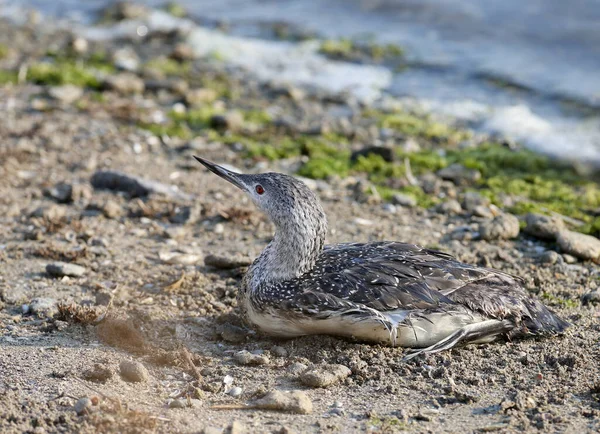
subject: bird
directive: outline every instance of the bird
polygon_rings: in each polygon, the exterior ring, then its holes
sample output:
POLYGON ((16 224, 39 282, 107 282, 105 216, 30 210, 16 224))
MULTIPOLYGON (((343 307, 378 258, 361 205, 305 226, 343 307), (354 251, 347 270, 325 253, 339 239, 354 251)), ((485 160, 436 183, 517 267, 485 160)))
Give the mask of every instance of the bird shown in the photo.
POLYGON ((199 157, 193 157, 207 169, 246 193, 275 226, 274 237, 249 267, 242 280, 237 299, 243 320, 261 333, 278 338, 291 338, 306 335, 331 335, 367 343, 375 343, 407 348, 405 360, 424 354, 436 353, 459 345, 487 343, 501 339, 539 335, 555 335, 563 333, 570 324, 556 315, 526 290, 522 279, 495 269, 485 268, 461 262, 448 254, 409 243, 396 241, 354 242, 326 245, 327 217, 315 193, 302 181, 292 176, 280 173, 241 174, 199 157))

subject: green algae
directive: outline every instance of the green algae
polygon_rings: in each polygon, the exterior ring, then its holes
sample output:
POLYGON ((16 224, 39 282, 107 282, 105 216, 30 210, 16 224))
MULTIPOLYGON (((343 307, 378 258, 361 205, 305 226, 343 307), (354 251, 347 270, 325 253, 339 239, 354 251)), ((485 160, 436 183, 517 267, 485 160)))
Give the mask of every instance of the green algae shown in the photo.
POLYGON ((399 111, 391 113, 386 113, 370 110, 368 110, 363 114, 374 119, 380 127, 394 130, 405 135, 432 141, 438 144, 457 144, 465 140, 469 139, 472 135, 470 131, 462 129, 458 129, 446 124, 434 121, 427 116, 418 116, 407 112, 399 111))
POLYGON ((18 81, 18 73, 15 71, 0 69, 0 87, 1 85, 12 84, 16 84, 18 81))
POLYGON ((160 56, 151 59, 144 64, 144 68, 166 76, 172 76, 179 77, 189 75, 192 69, 192 63, 189 61, 185 61, 181 62, 164 56, 160 56))
POLYGON ((352 61, 365 60, 382 61, 388 59, 400 58, 404 55, 404 51, 398 44, 378 44, 373 41, 356 41, 346 38, 339 39, 329 39, 322 41, 319 50, 320 53, 330 58, 338 60, 348 60, 352 61))
POLYGON ((9 50, 9 49, 6 45, 2 44, 0 44, 0 60, 3 59, 8 56, 9 50))
POLYGON ((32 64, 28 69, 27 74, 27 80, 36 84, 49 85, 55 86, 68 84, 95 89, 99 89, 103 86, 101 80, 98 78, 96 69, 85 64, 67 60, 61 60, 54 62, 40 62, 32 64))
POLYGON ((188 14, 187 10, 181 5, 179 3, 175 2, 167 2, 163 7, 164 10, 171 15, 178 18, 183 18, 187 16, 188 14))

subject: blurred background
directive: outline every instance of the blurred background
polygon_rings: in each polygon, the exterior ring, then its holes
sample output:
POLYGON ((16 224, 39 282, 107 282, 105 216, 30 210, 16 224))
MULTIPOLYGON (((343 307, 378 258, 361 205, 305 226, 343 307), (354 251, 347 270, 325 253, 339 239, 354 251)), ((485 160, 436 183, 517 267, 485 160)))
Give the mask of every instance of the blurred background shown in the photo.
MULTIPOLYGON (((392 59, 382 63, 392 72, 392 78, 384 87, 394 96, 413 99, 430 111, 451 116, 467 123, 473 128, 505 135, 547 154, 600 164, 600 2, 595 0, 532 0, 525 2, 514 0, 493 1, 459 0, 180 0, 177 4, 188 10, 193 18, 208 25, 227 23, 227 31, 243 37, 273 38, 273 34, 264 31, 266 25, 294 26, 294 33, 278 34, 277 37, 295 36, 375 41, 379 44, 392 44, 402 49, 402 60, 392 59)), ((95 21, 96 12, 110 4, 110 0, 5 0, 0 2, 6 15, 13 8, 34 7, 47 14, 83 22, 95 21)), ((163 0, 147 0, 138 2, 157 7, 165 4, 163 0)))

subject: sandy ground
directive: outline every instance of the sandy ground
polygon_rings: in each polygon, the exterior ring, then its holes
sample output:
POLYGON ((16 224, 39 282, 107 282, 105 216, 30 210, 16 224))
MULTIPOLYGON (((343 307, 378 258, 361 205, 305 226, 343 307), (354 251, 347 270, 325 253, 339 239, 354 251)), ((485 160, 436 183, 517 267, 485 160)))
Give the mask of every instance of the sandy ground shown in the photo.
MULTIPOLYGON (((315 184, 330 219, 329 242, 393 239, 433 246, 472 263, 494 267, 524 277, 531 292, 572 302, 549 304, 573 325, 563 337, 472 346, 402 362, 403 350, 318 336, 278 342, 245 329, 236 314, 236 291, 248 259, 256 256, 269 240, 273 228, 236 189, 208 173, 191 159, 192 153, 244 168, 247 162, 229 146, 209 142, 193 149, 170 146, 130 124, 123 123, 108 104, 83 111, 71 105, 59 105, 50 110, 35 109, 43 89, 35 85, 0 87, 0 328, 0 432, 280 432, 504 432, 531 431, 576 433, 600 431, 600 327, 598 305, 580 303, 579 298, 598 287, 598 268, 590 263, 540 265, 538 254, 550 245, 523 235, 513 241, 451 240, 447 235, 456 227, 473 223, 471 215, 448 215, 424 209, 399 207, 393 213, 376 203, 356 202, 353 190, 342 181, 315 184), (111 190, 94 189, 90 184, 93 174, 105 168, 177 186, 180 195, 151 194, 137 199, 111 190), (272 390, 301 392, 309 399, 293 411, 273 411, 251 407, 272 390), (310 387, 300 373, 307 367, 325 371, 341 364, 351 371, 326 387, 310 387), (59 261, 80 265, 75 277, 51 275, 46 266, 59 261), (73 188, 66 201, 47 191, 63 182, 73 188), (124 361, 137 361, 128 375, 124 361)), ((263 169, 280 170, 278 163, 268 163, 263 169)))

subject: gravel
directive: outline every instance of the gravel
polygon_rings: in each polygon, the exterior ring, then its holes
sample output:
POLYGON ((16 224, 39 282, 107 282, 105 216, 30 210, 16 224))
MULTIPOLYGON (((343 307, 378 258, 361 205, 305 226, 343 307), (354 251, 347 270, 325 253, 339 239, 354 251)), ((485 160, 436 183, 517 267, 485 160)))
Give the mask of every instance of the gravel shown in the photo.
POLYGON ((55 277, 62 277, 66 276, 73 277, 79 277, 83 276, 86 272, 86 268, 82 266, 70 263, 60 262, 55 262, 47 265, 46 268, 46 272, 51 275, 55 277))
POLYGON ((588 235, 566 230, 561 232, 560 233, 557 238, 557 243, 562 251, 584 260, 600 260, 600 239, 588 235))
POLYGON ((53 298, 35 298, 30 302, 29 307, 29 312, 41 318, 50 318, 54 316, 58 311, 57 300, 53 298))
POLYGON ((146 367, 142 363, 135 361, 122 361, 120 364, 120 374, 122 379, 128 382, 147 382, 149 379, 149 373, 146 367))

